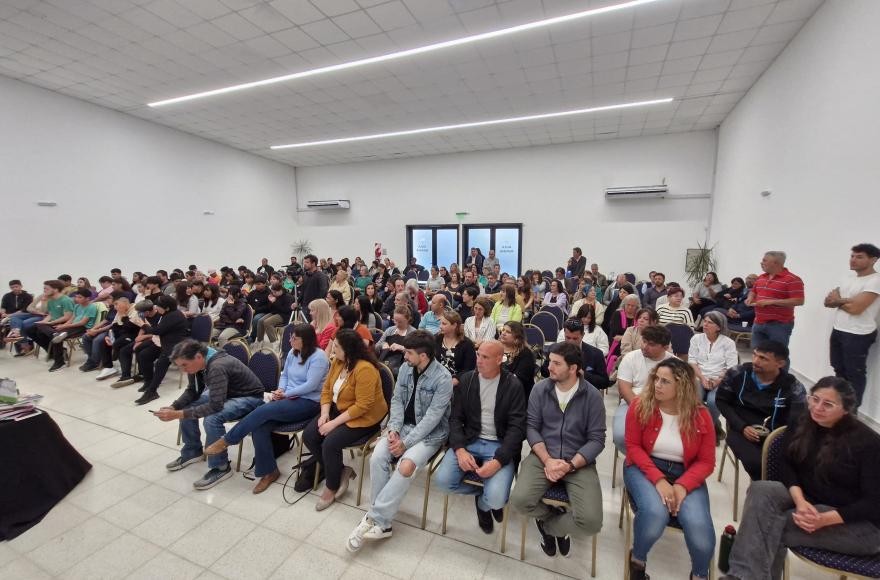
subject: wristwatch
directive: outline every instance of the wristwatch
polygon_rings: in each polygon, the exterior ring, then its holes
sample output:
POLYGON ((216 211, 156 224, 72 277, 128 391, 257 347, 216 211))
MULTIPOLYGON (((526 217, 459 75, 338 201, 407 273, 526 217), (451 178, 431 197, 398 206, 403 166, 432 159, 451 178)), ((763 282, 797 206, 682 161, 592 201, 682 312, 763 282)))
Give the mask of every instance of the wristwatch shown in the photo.
POLYGON ((570 466, 569 473, 573 473, 573 472, 577 471, 577 469, 572 460, 568 459, 565 459, 566 463, 570 466))

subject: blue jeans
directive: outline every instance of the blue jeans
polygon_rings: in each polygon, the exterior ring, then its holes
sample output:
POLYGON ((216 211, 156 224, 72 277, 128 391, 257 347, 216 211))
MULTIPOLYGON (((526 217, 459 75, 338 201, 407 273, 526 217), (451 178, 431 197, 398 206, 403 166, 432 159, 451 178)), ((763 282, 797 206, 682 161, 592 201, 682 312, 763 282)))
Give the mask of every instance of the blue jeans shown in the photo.
POLYGON ((752 328, 751 345, 754 348, 762 343, 770 340, 778 342, 788 346, 790 337, 795 323, 779 323, 773 322, 769 323, 754 324, 752 328))
POLYGON ((103 332, 93 337, 87 334, 82 336, 82 350, 87 354, 88 358, 87 362, 94 365, 100 365, 103 355, 103 348, 107 348, 104 341, 108 334, 107 332, 103 332))
POLYGON ((717 407, 716 402, 717 392, 717 388, 709 390, 704 388, 698 380, 698 394, 701 400, 705 402, 707 407, 709 410, 714 422, 718 423, 720 416, 720 411, 717 407))
MULTIPOLYGON (((434 475, 434 485, 440 492, 473 495, 479 495, 478 503, 479 509, 484 511, 501 509, 506 505, 509 498, 513 478, 515 474, 513 461, 503 466, 496 474, 483 481, 483 488, 462 482, 465 472, 461 470, 454 449, 448 449, 434 475)), ((479 438, 465 448, 472 454, 479 464, 493 459, 496 451, 500 446, 500 442, 479 438)))
POLYGON ((8 317, 10 328, 19 330, 21 335, 24 335, 26 330, 45 317, 42 315, 37 315, 25 312, 18 312, 12 314, 8 317))
MULTIPOLYGON (((264 402, 262 397, 238 397, 226 400, 223 408, 218 412, 204 417, 203 421, 206 434, 205 444, 209 445, 226 434, 225 423, 242 418, 264 402)), ((181 457, 186 461, 203 454, 203 449, 198 419, 181 419, 180 423, 183 446, 181 450, 181 457)), ((228 463, 227 451, 222 453, 208 456, 208 468, 225 468, 228 463)), ((209 392, 207 388, 198 399, 185 408, 190 408, 209 403, 209 392)))
MULTIPOLYGON (((636 465, 624 466, 623 476, 626 488, 635 506, 634 527, 634 536, 632 558, 646 563, 648 554, 652 547, 662 536, 670 520, 670 515, 656 488, 636 465)), ((677 520, 684 532, 685 540, 691 560, 691 571, 694 576, 708 577, 710 564, 715 548, 715 532, 711 516, 708 491, 705 483, 698 488, 687 494, 679 509, 677 520)), ((681 476, 684 471, 683 464, 652 458, 658 469, 673 480, 681 476)))
POLYGON ((271 438, 274 429, 284 424, 295 423, 306 421, 318 415, 320 411, 320 406, 318 402, 303 398, 272 401, 256 408, 234 426, 224 437, 225 441, 230 445, 240 444, 247 434, 251 434, 255 451, 255 476, 262 477, 273 472, 277 469, 271 438))
POLYGON ((625 431, 626 415, 628 411, 628 404, 623 400, 621 400, 619 406, 615 411, 612 422, 612 432, 613 442, 619 452, 624 455, 626 454, 625 443, 625 431))
POLYGON ((255 341, 258 333, 259 325, 260 320, 265 317, 269 315, 269 313, 261 313, 254 315, 250 332, 248 337, 251 342, 255 341))

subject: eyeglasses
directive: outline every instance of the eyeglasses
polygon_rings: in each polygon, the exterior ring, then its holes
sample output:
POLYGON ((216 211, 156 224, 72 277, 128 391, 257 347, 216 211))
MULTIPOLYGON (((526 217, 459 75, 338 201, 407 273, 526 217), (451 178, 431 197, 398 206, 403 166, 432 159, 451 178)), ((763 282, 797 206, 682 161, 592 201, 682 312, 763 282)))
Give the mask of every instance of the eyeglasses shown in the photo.
POLYGON ((812 406, 821 405, 822 409, 828 411, 833 411, 841 407, 841 405, 832 401, 822 399, 815 395, 808 395, 807 398, 808 404, 812 406))

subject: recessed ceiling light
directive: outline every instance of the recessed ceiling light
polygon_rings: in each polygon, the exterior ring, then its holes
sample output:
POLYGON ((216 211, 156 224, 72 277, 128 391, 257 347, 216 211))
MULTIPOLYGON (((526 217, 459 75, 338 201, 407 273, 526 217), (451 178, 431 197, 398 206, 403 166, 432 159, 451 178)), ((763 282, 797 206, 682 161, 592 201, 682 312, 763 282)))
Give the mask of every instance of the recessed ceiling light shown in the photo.
POLYGON ((660 1, 661 0, 631 0, 621 3, 527 23, 502 29, 409 49, 379 56, 371 57, 270 78, 148 103, 148 107, 158 107, 279 83, 397 59, 408 57, 508 35, 616 11, 635 7, 660 1))
POLYGON ((660 99, 625 103, 564 111, 516 117, 489 120, 449 125, 437 126, 406 130, 316 141, 271 146, 271 150, 278 150, 370 140, 452 130, 513 123, 578 115, 629 108, 662 104, 673 102, 673 98, 660 99))

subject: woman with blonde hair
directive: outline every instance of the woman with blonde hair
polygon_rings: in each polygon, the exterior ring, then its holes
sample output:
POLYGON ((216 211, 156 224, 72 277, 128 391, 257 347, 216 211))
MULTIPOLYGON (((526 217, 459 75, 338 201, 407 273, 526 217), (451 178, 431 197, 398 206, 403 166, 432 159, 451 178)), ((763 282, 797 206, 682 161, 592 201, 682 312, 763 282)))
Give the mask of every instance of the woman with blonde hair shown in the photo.
POLYGON ((342 296, 342 303, 337 306, 338 307, 346 304, 350 304, 352 299, 352 290, 348 280, 349 276, 348 272, 343 268, 339 268, 337 271, 333 280, 329 286, 329 291, 338 291, 342 296))
POLYGON ((336 328, 333 317, 333 313, 329 305, 325 299, 314 299, 309 304, 309 315, 312 325, 316 332, 318 345, 321 350, 325 350, 335 334, 336 328))
POLYGON ((711 415, 698 397, 694 369, 679 359, 669 358, 659 362, 651 373, 646 386, 629 407, 626 418, 626 460, 624 478, 626 489, 635 507, 633 547, 628 562, 631 580, 646 579, 646 562, 649 551, 662 535, 671 518, 675 517, 683 530, 691 561, 691 580, 708 578, 710 562, 714 553, 715 536, 706 481, 715 468, 715 435, 711 415))

